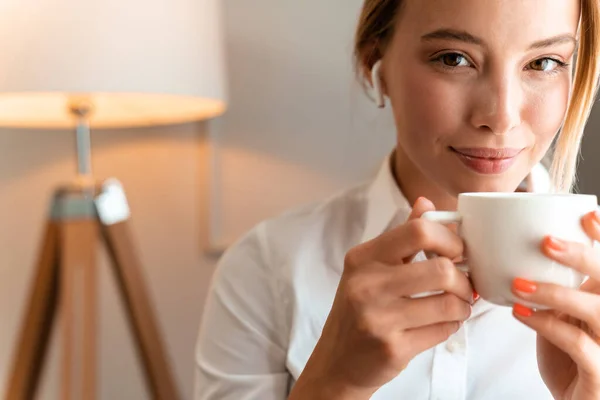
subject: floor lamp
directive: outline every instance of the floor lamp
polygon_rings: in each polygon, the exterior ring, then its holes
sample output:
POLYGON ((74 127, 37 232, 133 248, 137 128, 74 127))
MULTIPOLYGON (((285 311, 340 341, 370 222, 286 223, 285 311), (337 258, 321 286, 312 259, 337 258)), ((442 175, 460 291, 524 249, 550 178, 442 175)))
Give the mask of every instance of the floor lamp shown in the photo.
POLYGON ((155 399, 176 400, 180 398, 168 360, 167 354, 128 225, 130 211, 122 185, 116 178, 97 183, 92 175, 90 130, 96 128, 136 127, 189 122, 215 117, 225 112, 225 83, 221 50, 218 0, 63 0, 59 1, 5 0, 0 7, 0 35, 12 39, 0 42, 0 126, 63 130, 76 135, 77 173, 71 184, 57 188, 53 198, 27 306, 14 354, 6 396, 8 400, 34 399, 48 346, 51 329, 58 310, 61 314, 61 399, 93 400, 98 394, 96 371, 97 294, 96 245, 103 241, 107 249, 149 389, 155 399))

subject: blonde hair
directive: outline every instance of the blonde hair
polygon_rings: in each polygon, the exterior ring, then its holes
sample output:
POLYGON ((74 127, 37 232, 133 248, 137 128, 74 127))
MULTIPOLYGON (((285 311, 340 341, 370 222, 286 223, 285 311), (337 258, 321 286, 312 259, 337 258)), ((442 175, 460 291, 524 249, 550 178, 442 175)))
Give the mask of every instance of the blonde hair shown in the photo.
MULTIPOLYGON (((581 11, 579 40, 572 88, 567 109, 562 127, 554 143, 550 172, 554 189, 560 192, 570 192, 574 185, 581 143, 585 127, 595 100, 598 87, 600 47, 600 2, 596 0, 581 0, 581 11)), ((395 23, 403 5, 403 0, 365 0, 359 20, 355 40, 354 54, 356 71, 364 85, 370 81, 370 72, 375 62, 382 58, 386 48, 393 35, 395 23)))

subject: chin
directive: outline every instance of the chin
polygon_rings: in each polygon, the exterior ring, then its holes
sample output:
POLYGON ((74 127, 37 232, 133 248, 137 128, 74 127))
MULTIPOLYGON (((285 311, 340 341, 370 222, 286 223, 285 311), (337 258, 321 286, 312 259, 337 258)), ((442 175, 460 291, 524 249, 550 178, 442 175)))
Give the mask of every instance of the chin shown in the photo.
POLYGON ((478 192, 515 192, 524 178, 515 177, 516 174, 510 174, 513 176, 507 176, 507 174, 501 174, 503 175, 491 176, 471 177, 468 179, 456 179, 456 176, 450 181, 446 188, 452 195, 456 197, 461 193, 478 192))

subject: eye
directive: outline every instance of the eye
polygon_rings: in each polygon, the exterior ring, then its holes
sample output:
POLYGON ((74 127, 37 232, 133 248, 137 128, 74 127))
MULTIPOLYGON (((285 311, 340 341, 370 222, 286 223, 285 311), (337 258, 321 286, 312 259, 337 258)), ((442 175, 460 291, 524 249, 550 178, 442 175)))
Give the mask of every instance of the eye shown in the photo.
POLYGON ((529 64, 528 68, 536 71, 545 72, 551 72, 557 69, 567 66, 567 64, 555 59, 551 58, 542 58, 534 61, 529 64))
POLYGON ((438 59, 444 66, 453 67, 467 67, 471 65, 465 56, 459 53, 445 53, 447 54, 440 55, 438 59))

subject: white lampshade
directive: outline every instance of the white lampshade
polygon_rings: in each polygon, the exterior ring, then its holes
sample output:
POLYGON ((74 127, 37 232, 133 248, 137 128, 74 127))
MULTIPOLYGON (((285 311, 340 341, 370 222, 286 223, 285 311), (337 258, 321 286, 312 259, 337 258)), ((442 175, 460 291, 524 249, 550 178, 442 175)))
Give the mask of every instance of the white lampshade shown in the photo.
POLYGON ((221 31, 220 0, 0 0, 0 76, 0 126, 48 128, 72 127, 76 124, 68 110, 69 100, 74 96, 87 96, 95 107, 90 122, 91 127, 127 127, 177 123, 210 118, 222 114, 226 107, 226 83, 221 31))

